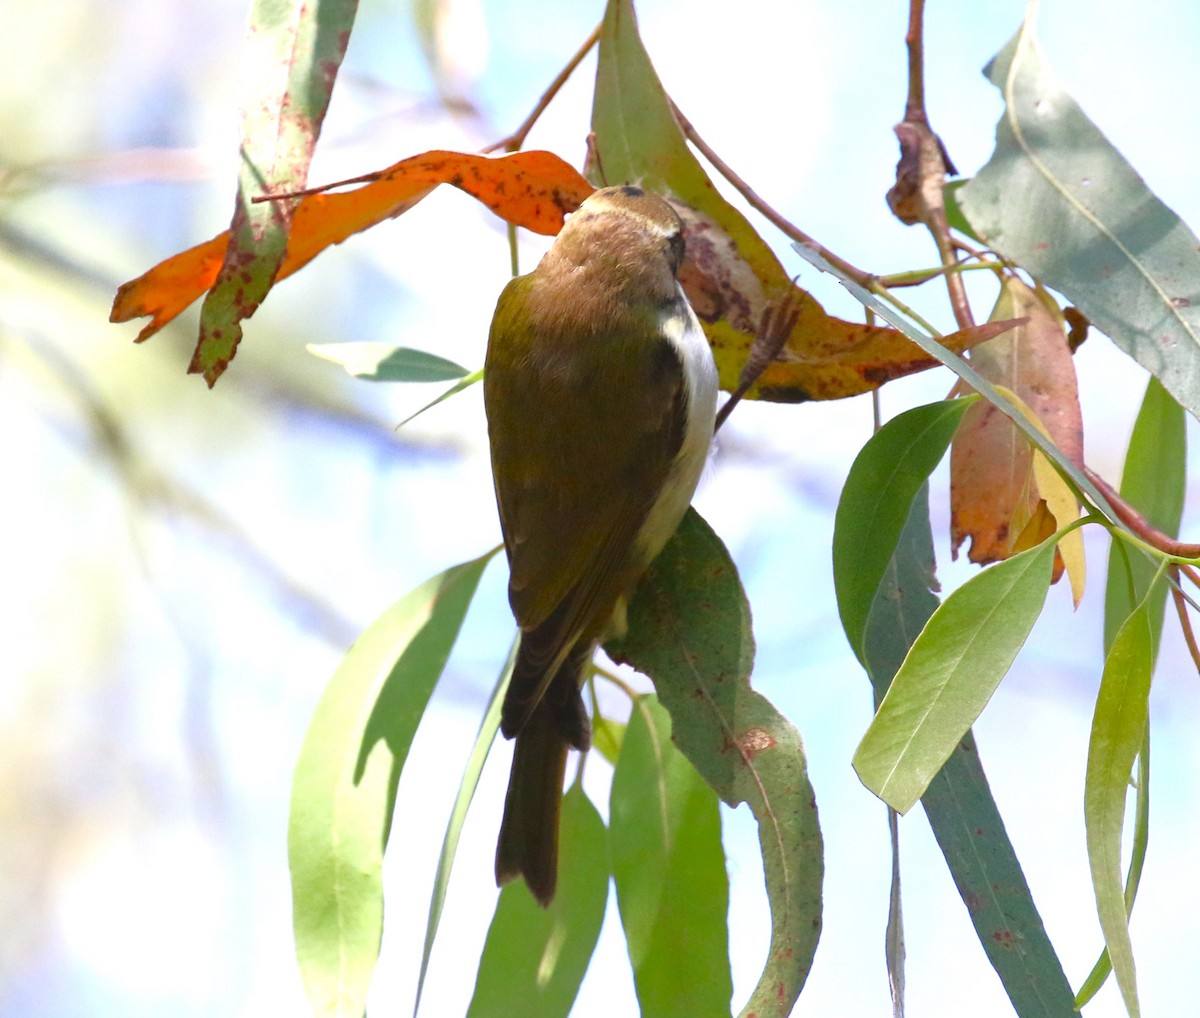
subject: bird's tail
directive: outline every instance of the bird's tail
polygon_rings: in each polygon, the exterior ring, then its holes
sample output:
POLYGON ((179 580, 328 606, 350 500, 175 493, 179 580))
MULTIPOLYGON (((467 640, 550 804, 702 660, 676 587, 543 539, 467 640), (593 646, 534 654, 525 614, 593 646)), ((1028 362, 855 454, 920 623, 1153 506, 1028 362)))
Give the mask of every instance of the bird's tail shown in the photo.
POLYGON ((590 742, 590 728, 580 693, 581 672, 591 657, 591 646, 572 654, 556 675, 537 706, 516 735, 514 754, 496 854, 495 869, 498 886, 521 876, 540 905, 549 906, 556 888, 559 822, 566 760, 569 748, 586 749, 590 742))

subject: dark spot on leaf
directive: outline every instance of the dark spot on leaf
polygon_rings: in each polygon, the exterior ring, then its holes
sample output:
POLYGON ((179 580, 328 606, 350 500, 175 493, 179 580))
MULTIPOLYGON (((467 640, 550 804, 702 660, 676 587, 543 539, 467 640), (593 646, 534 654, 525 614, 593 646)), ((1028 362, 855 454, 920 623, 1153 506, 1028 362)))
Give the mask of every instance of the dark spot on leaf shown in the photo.
POLYGON ((769 402, 788 403, 801 403, 810 401, 811 397, 804 391, 797 387, 776 387, 764 386, 759 388, 758 392, 761 398, 769 402))

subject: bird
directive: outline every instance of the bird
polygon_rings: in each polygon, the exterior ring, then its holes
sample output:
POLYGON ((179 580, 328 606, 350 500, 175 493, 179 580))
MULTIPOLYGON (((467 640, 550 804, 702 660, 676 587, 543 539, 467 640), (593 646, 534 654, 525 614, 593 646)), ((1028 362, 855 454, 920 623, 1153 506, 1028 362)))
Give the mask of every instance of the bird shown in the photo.
POLYGON ((712 351, 677 277, 686 251, 683 223, 668 201, 639 185, 599 188, 571 214, 534 271, 511 279, 499 297, 489 333, 483 384, 494 485, 510 576, 507 595, 519 629, 519 646, 501 714, 501 732, 515 743, 495 861, 497 886, 522 877, 539 904, 549 907, 556 890, 559 823, 568 750, 588 750, 592 731, 580 691, 599 642, 625 634, 627 604, 643 574, 679 526, 700 480, 713 438, 718 382, 712 351))

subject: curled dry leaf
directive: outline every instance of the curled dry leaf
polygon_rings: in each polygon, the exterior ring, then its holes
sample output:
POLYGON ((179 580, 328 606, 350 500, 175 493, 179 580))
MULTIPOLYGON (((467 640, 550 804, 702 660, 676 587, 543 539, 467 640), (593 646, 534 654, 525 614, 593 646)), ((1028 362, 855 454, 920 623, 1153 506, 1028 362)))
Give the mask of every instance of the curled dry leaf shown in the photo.
MULTIPOLYGON (((1045 502, 1065 514, 1062 500, 1040 490, 1035 475, 1033 450, 1028 440, 1005 415, 984 400, 968 409, 952 444, 951 465, 952 550, 956 551, 965 539, 970 538, 969 560, 982 564, 1006 559, 1020 550, 1020 536, 1034 523, 1033 532, 1045 529, 1035 519, 1045 502)), ((1012 391, 1058 447, 1074 462, 1083 461, 1083 433, 1074 365, 1058 307, 1044 291, 1033 290, 1016 276, 1006 278, 992 318, 1025 317, 1026 322, 971 354, 972 365, 987 379, 1012 391)), ((1055 580, 1062 573, 1061 557, 1055 564, 1055 580)), ((1072 520, 1058 519, 1060 529, 1072 520)))
MULTIPOLYGON (((561 227, 564 214, 575 209, 594 188, 571 166, 549 151, 528 151, 496 158, 448 151, 431 151, 399 162, 367 178, 369 182, 348 192, 306 194, 295 208, 287 253, 274 282, 299 270, 324 249, 389 218, 397 217, 421 200, 434 186, 446 182, 476 197, 505 220, 536 232, 553 236, 561 227)), ((152 336, 210 288, 217 279, 230 240, 228 232, 167 259, 136 279, 120 286, 109 319, 116 323, 148 315, 154 316, 137 337, 138 343, 152 336)))

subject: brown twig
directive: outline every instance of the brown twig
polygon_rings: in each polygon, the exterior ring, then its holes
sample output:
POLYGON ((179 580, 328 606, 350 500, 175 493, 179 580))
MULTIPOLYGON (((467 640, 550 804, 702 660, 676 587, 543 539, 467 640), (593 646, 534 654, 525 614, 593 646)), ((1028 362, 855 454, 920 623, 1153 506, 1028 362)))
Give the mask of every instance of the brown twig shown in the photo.
POLYGON ((502 149, 508 152, 514 152, 521 148, 527 135, 545 110, 587 54, 598 41, 602 26, 598 24, 573 56, 550 84, 524 122, 510 135, 484 148, 482 152, 486 154, 502 149))
POLYGON ((906 106, 905 120, 910 121, 927 123, 924 86, 923 59, 923 26, 924 0, 913 0, 910 4, 909 24, 905 39, 908 50, 909 62, 908 96, 906 106))
POLYGON ((1187 609, 1185 597, 1178 583, 1179 565, 1172 565, 1170 569, 1172 583, 1170 588, 1182 631, 1189 653, 1198 672, 1200 672, 1200 652, 1187 609))
MULTIPOLYGON (((1123 523, 1139 538, 1169 556, 1187 559, 1200 558, 1200 544, 1191 544, 1179 541, 1155 527, 1099 475, 1085 465, 1080 465, 1085 475, 1100 491, 1109 502, 1118 518, 1123 523)), ((1200 575, 1191 570, 1188 577, 1195 582, 1200 579, 1200 575)))
MULTIPOLYGON (((888 192, 887 200, 897 218, 908 225, 922 222, 933 236, 942 264, 948 268, 956 262, 955 248, 945 211, 943 188, 946 175, 956 171, 941 140, 931 129, 925 105, 923 45, 924 0, 910 0, 910 14, 906 40, 908 51, 908 89, 904 120, 894 128, 901 150, 896 172, 896 182, 888 192)), ((949 298, 959 329, 971 329, 975 323, 961 276, 957 273, 947 273, 945 277, 949 298)))
POLYGON ((691 123, 672 100, 668 97, 671 109, 687 139, 699 150, 713 167, 745 198, 747 202, 790 238, 818 252, 825 260, 866 289, 871 289, 877 277, 858 268, 826 248, 786 219, 770 206, 700 137, 691 123))

